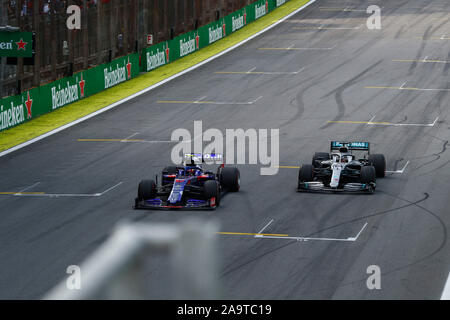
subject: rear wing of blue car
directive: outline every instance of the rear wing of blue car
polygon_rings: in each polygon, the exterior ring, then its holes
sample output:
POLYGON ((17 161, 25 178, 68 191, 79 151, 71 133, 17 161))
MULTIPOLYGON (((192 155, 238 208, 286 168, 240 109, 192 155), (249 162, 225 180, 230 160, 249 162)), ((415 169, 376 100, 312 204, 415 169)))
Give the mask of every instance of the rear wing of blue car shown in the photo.
POLYGON ((222 154, 212 153, 186 153, 188 154, 184 154, 184 162, 187 164, 203 164, 201 163, 210 164, 222 164, 223 162, 223 156, 222 154))
POLYGON ((343 147, 345 147, 349 150, 366 151, 369 155, 370 151, 370 143, 368 142, 344 142, 332 141, 331 144, 330 149, 331 153, 334 150, 338 150, 343 147))

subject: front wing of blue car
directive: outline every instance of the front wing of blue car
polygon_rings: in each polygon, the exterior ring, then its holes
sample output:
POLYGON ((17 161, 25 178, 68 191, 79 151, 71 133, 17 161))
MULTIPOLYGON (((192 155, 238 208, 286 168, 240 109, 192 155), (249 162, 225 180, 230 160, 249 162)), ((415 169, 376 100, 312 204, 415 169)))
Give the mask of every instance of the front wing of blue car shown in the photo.
POLYGON ((194 199, 188 199, 185 203, 179 204, 172 204, 162 200, 158 198, 145 200, 140 200, 136 197, 135 202, 134 209, 163 210, 214 210, 217 206, 215 200, 211 199, 206 200, 194 199))

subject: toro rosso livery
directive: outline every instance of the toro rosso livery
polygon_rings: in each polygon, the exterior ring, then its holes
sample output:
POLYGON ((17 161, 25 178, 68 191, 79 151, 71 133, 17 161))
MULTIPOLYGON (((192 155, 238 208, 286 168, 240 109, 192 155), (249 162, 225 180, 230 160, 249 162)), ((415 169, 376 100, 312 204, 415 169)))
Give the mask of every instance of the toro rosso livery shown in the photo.
POLYGON ((222 163, 222 154, 186 154, 184 162, 182 166, 169 166, 163 169, 162 174, 161 185, 157 186, 157 180, 142 180, 139 185, 138 190, 138 196, 135 200, 135 209, 214 209, 220 205, 221 191, 224 189, 233 192, 239 191, 240 185, 240 174, 238 169, 233 167, 226 167, 222 164, 217 169, 216 173, 202 169, 204 163, 222 163))
POLYGON ((371 193, 376 189, 376 179, 384 177, 386 169, 386 161, 384 155, 380 154, 370 154, 370 146, 369 142, 343 142, 331 141, 330 153, 322 152, 316 152, 312 159, 312 163, 302 165, 299 171, 298 182, 298 191, 303 192, 325 191, 332 192, 348 192, 371 193), (355 158, 354 151, 365 153, 363 158, 355 158))

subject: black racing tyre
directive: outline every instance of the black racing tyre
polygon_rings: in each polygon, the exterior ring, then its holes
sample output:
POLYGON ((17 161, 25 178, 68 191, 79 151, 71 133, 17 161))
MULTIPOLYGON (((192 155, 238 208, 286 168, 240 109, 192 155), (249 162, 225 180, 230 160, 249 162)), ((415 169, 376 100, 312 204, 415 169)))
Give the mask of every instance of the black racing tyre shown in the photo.
POLYGON ((326 152, 315 152, 315 153, 312 159, 312 164, 314 167, 316 159, 317 160, 320 161, 322 161, 330 160, 330 154, 326 152))
POLYGON ((221 179, 220 179, 222 187, 232 192, 238 192, 240 188, 240 173, 238 169, 234 167, 224 167, 221 172, 221 179))
POLYGON ((304 182, 309 182, 313 181, 314 175, 313 169, 313 165, 309 164, 303 164, 299 170, 298 181, 299 183, 304 182))
POLYGON ((143 180, 139 183, 138 192, 138 199, 139 201, 151 199, 155 197, 156 193, 156 183, 152 180, 143 180))
POLYGON ((219 206, 220 202, 220 192, 219 183, 215 180, 209 180, 204 183, 203 195, 204 194, 205 199, 210 199, 214 197, 216 202, 216 206, 219 206))
POLYGON ((363 166, 360 173, 361 175, 361 182, 365 184, 366 184, 377 181, 376 180, 376 171, 374 166, 363 166))
POLYGON ((369 162, 374 166, 376 171, 376 175, 378 178, 382 178, 385 177, 386 167, 386 160, 383 154, 373 154, 369 155, 369 162))

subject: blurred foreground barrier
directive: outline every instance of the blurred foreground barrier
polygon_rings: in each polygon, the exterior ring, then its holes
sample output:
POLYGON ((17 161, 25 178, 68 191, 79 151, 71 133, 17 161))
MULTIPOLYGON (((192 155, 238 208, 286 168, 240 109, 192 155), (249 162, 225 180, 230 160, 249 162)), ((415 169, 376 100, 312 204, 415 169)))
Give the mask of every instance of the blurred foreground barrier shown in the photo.
POLYGON ((218 226, 216 222, 193 219, 189 219, 177 224, 160 223, 156 224, 141 223, 125 224, 120 224, 112 234, 110 238, 80 266, 81 274, 81 288, 77 290, 68 288, 65 279, 45 296, 45 300, 110 299, 143 299, 148 298, 146 291, 147 282, 143 279, 143 275, 150 273, 144 268, 143 258, 152 261, 152 257, 158 254, 168 255, 169 267, 169 283, 164 284, 171 287, 171 299, 220 299, 220 293, 218 281, 218 263, 216 254, 215 241, 218 226))

